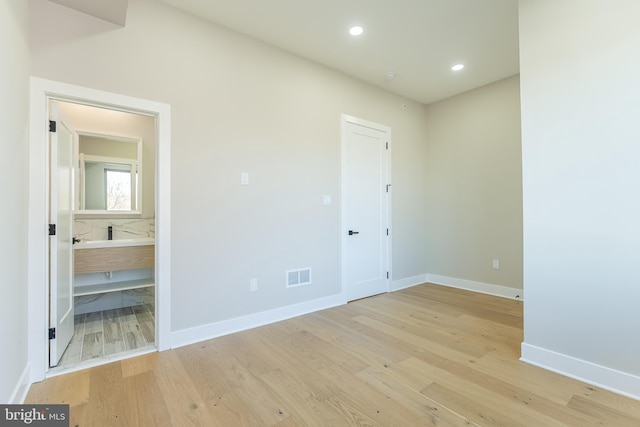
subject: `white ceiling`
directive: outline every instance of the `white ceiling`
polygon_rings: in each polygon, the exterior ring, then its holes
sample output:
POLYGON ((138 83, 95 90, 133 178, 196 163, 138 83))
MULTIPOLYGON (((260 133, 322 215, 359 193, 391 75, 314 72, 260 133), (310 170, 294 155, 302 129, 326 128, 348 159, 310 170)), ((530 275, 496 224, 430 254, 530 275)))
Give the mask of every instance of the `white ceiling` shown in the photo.
MULTIPOLYGON (((518 0, 153 0, 172 6, 217 24, 242 33, 392 92, 426 104, 517 74, 519 70, 518 43, 518 0), (364 26, 364 34, 356 38, 348 34, 348 29, 354 25, 364 26), (453 73, 449 67, 457 63, 465 63, 465 70, 453 73), (396 74, 392 81, 385 78, 389 72, 396 74)), ((96 16, 106 19, 110 11, 102 9, 111 4, 119 13, 127 0, 52 0, 85 12, 90 5, 99 12, 96 16)))
POLYGON ((193 14, 220 25, 255 38, 408 98, 424 103, 430 103, 519 73, 518 38, 518 0, 156 0, 193 14), (365 33, 357 38, 350 36, 347 30, 353 25, 362 25, 365 33), (457 73, 451 72, 450 67, 457 63, 465 63, 465 69, 457 73), (397 73, 393 80, 385 79, 388 72, 397 73))

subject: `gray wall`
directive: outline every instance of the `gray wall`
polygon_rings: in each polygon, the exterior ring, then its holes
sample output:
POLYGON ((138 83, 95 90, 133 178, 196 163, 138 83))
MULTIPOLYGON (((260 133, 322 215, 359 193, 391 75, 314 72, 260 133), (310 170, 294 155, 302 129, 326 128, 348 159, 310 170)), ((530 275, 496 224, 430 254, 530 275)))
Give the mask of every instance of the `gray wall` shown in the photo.
POLYGON ((430 105, 426 109, 427 138, 426 163, 426 189, 428 196, 426 270, 431 274, 522 289, 522 199, 519 76, 515 76, 430 105), (492 259, 500 260, 500 270, 492 270, 492 259))
POLYGON ((0 402, 7 403, 15 392, 21 393, 16 387, 27 365, 27 272, 28 198, 28 104, 29 89, 28 8, 28 3, 21 0, 0 0, 0 57, 4 58, 0 73, 0 147, 0 198, 2 205, 0 212, 0 222, 3 226, 0 248, 0 336, 4 350, 0 352, 0 402))
POLYGON ((32 5, 32 75, 162 102, 172 106, 172 330, 180 330, 340 293, 340 114, 345 113, 393 127, 393 280, 424 274, 425 233, 424 107, 352 79, 344 75, 151 1, 131 0, 125 29, 117 27, 43 0, 33 0, 32 5), (314 284, 299 288, 285 289, 285 270, 312 266, 314 284), (249 172, 251 186, 240 186, 241 171, 249 172), (332 194, 334 206, 322 206, 322 194, 332 194), (258 278, 258 293, 249 293, 249 279, 258 278))
POLYGON ((584 362, 591 370, 595 365, 605 368, 607 381, 615 377, 615 371, 635 375, 635 384, 627 377, 626 384, 638 397, 640 340, 638 330, 640 324, 638 266, 640 262, 640 168, 637 163, 640 158, 640 86, 637 79, 640 74, 640 27, 638 23, 640 5, 637 1, 521 0, 520 5, 520 35, 523 153, 525 340, 526 347, 557 362, 557 355, 584 362))

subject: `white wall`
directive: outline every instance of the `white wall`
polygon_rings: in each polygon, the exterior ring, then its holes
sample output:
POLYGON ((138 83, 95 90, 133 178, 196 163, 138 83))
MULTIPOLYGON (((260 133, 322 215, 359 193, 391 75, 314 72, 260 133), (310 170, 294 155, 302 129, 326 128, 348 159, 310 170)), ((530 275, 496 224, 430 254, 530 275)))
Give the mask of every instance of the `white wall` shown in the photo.
POLYGON ((444 276, 445 280, 460 279, 522 290, 522 200, 519 77, 515 76, 430 105, 426 109, 427 136, 426 169, 426 188, 428 196, 427 222, 428 226, 426 260, 428 272, 433 275, 444 276), (492 259, 500 260, 499 271, 492 268, 492 259))
POLYGON ((640 73, 640 3, 634 0, 520 0, 520 35, 523 159, 525 330, 524 359, 640 397, 640 284, 638 270, 640 263, 640 85, 637 80, 640 73))
POLYGON ((174 331, 334 295, 340 292, 340 117, 343 112, 393 127, 393 280, 424 274, 424 143, 424 107, 357 81, 344 75, 151 1, 131 0, 125 28, 116 27, 43 0, 31 0, 32 75, 167 103, 172 106, 172 327, 174 331), (285 289, 285 270, 312 266, 314 280, 311 286, 285 289), (240 175, 244 171, 250 174, 250 186, 240 186, 240 175), (333 195, 334 206, 322 206, 322 194, 333 195), (258 278, 258 293, 249 293, 249 279, 258 278))
POLYGON ((2 205, 0 212, 0 222, 3 226, 0 242, 0 340, 3 344, 0 353, 0 403, 17 402, 21 399, 24 390, 20 390, 21 377, 27 366, 27 266, 28 172, 28 77, 29 73, 28 26, 28 4, 22 0, 0 0, 0 57, 4 58, 0 73, 0 153, 0 198, 2 205))

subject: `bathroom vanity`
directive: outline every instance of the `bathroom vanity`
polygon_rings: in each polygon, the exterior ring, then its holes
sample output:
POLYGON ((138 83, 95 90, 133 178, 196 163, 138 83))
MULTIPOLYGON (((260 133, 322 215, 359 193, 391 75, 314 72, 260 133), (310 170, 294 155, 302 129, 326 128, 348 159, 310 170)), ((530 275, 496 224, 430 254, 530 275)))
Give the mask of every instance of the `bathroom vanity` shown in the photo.
MULTIPOLYGON (((146 143, 137 135, 113 135, 78 130, 74 154, 77 178, 74 183, 73 243, 73 289, 75 314, 79 314, 154 303, 155 283, 155 239, 151 237, 155 235, 153 212, 154 198, 153 183, 154 169, 153 164, 143 166, 143 157, 153 155, 153 145, 150 138, 146 143)), ((139 123, 140 135, 153 135, 154 122, 139 123)))
POLYGON ((149 297, 149 292, 141 292, 147 288, 153 288, 155 284, 153 276, 155 253, 155 240, 151 238, 138 238, 134 239, 80 241, 74 245, 74 297, 76 297, 76 314, 92 311, 117 308, 145 303, 145 297, 149 297), (139 292, 126 292, 137 290, 139 292))

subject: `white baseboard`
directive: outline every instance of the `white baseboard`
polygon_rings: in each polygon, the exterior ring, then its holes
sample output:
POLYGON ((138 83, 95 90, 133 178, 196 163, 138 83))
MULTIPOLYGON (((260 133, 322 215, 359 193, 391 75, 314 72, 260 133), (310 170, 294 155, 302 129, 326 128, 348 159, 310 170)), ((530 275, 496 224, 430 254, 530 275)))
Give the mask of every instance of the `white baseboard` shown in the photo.
POLYGON ((25 400, 31 385, 30 380, 30 366, 28 363, 21 375, 8 403, 11 404, 23 404, 25 400))
POLYGON ((346 304, 346 297, 342 294, 327 297, 292 305, 236 318, 213 323, 183 330, 172 332, 170 338, 171 344, 171 348, 176 348, 210 339, 288 319, 313 312, 346 304))
POLYGON ((396 291, 418 285, 427 282, 427 274, 419 275, 398 280, 396 280, 391 282, 389 291, 391 292, 396 291))
POLYGON ((521 349, 521 361, 552 371, 571 378, 638 400, 640 400, 640 377, 619 371, 549 350, 528 344, 522 342, 521 349))
POLYGON ((426 281, 432 283, 450 287, 462 289, 511 299, 518 300, 523 300, 524 295, 522 289, 513 288, 504 286, 455 278, 431 274, 426 274, 426 281))

